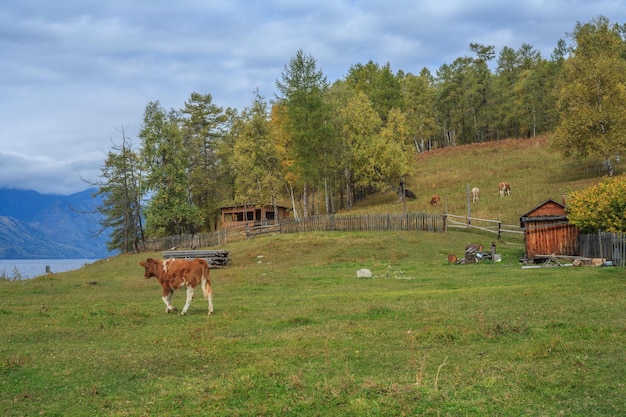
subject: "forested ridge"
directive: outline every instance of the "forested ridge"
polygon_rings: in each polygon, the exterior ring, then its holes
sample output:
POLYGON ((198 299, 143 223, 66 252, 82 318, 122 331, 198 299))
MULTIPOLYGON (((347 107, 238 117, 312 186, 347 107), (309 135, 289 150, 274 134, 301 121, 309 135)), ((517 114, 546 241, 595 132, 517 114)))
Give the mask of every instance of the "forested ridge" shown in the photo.
POLYGON ((392 190, 401 194, 399 184, 420 173, 414 155, 438 148, 511 138, 529 138, 549 133, 554 150, 578 159, 601 158, 611 165, 611 158, 623 152, 626 142, 626 27, 599 16, 587 23, 577 23, 567 42, 559 39, 550 57, 544 57, 529 44, 495 50, 494 46, 469 43, 470 54, 443 65, 433 74, 425 68, 417 74, 392 69, 391 63, 380 64, 371 61, 350 66, 345 77, 330 83, 314 58, 299 49, 276 79, 276 96, 270 99, 253 92, 250 105, 242 110, 219 107, 210 94, 193 92, 180 109, 167 109, 158 101, 149 102, 145 109, 138 138, 129 138, 124 130, 107 155, 98 186, 104 202, 99 209, 104 219, 102 226, 113 230, 109 248, 135 252, 140 242, 148 237, 217 230, 221 206, 243 203, 289 205, 295 218, 350 209, 356 200, 378 190, 392 190))

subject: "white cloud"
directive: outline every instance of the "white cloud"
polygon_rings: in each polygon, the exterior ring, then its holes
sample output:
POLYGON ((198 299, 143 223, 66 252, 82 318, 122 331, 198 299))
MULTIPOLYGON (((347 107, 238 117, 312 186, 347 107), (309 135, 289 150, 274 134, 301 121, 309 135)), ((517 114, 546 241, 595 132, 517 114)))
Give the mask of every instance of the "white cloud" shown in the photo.
POLYGON ((167 108, 180 108, 192 92, 211 93, 216 105, 241 109, 249 104, 256 87, 268 100, 274 97, 276 80, 299 48, 313 57, 331 82, 344 77, 352 65, 371 61, 390 65, 394 71, 419 72, 424 66, 433 71, 457 58, 470 55, 470 42, 494 45, 497 53, 505 46, 517 48, 523 43, 530 44, 548 58, 559 39, 565 39, 578 22, 588 22, 600 13, 616 23, 623 23, 626 12, 625 1, 534 0, 514 3, 491 0, 429 0, 423 1, 325 0, 316 2, 285 0, 255 1, 186 0, 173 3, 160 0, 112 0, 104 2, 25 0, 5 0, 0 15, 0 187, 31 188, 41 192, 68 193, 88 188, 80 177, 97 178, 112 139, 119 139, 121 125, 132 138, 139 130, 146 103, 157 99, 167 108))

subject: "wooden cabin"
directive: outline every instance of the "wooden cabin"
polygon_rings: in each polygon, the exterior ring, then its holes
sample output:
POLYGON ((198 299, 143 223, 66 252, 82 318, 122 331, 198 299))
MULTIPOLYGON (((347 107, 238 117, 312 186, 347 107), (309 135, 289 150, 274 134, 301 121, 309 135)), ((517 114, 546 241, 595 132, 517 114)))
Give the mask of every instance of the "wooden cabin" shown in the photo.
POLYGON ((247 204, 245 205, 238 205, 221 207, 222 221, 222 228, 225 229, 240 226, 251 226, 265 224, 273 222, 275 220, 279 220, 287 217, 288 210, 287 207, 277 206, 278 212, 278 217, 276 218, 274 207, 275 206, 269 205, 264 206, 247 204))
POLYGON ((570 224, 566 213, 565 206, 551 199, 549 199, 520 217, 520 225, 524 231, 526 253, 524 261, 531 263, 543 259, 547 256, 554 255, 577 256, 579 252, 578 238, 579 230, 577 226, 570 224))

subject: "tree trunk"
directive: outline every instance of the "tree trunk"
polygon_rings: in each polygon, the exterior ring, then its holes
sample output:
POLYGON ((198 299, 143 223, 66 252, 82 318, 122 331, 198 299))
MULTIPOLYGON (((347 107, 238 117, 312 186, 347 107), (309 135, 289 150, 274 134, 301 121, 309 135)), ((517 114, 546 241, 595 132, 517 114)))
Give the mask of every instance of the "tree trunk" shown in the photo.
POLYGON ((351 212, 352 202, 352 195, 350 181, 350 170, 347 168, 345 168, 346 191, 346 209, 351 212))
POLYGON ((309 206, 308 208, 309 202, 309 186, 308 184, 304 184, 303 191, 303 217, 308 219, 309 215, 309 206))
POLYGON ((293 213, 294 215, 294 219, 299 219, 299 215, 297 209, 295 201, 294 191, 293 190, 293 186, 290 184, 289 184, 285 186, 287 186, 291 201, 293 213))

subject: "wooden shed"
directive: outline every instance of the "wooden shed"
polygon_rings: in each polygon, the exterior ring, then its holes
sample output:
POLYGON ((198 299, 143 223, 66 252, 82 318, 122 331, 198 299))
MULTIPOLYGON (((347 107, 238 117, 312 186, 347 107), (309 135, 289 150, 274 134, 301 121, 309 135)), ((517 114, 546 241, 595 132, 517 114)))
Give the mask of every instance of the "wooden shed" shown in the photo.
POLYGON ((527 213, 520 217, 520 225, 524 231, 526 255, 524 259, 528 262, 534 262, 538 259, 544 259, 550 255, 578 256, 579 252, 578 238, 579 230, 577 226, 570 224, 566 213, 565 206, 551 199, 547 200, 527 213))
POLYGON ((274 206, 270 205, 265 206, 246 204, 242 205, 237 205, 221 207, 222 219, 222 228, 225 229, 237 226, 253 226, 271 222, 275 220, 279 220, 287 217, 288 210, 287 207, 277 206, 278 217, 276 217, 274 206))

